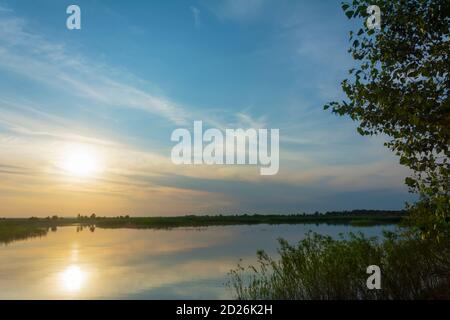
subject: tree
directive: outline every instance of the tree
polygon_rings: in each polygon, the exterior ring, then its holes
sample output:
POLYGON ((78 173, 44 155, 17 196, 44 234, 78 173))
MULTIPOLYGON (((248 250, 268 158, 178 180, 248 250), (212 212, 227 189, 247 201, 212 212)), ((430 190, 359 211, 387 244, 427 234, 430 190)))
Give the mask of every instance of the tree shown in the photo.
POLYGON ((422 202, 409 208, 420 216, 417 220, 427 229, 426 233, 431 236, 431 230, 444 229, 448 228, 448 217, 450 210, 449 182, 450 104, 449 99, 450 39, 449 28, 450 0, 356 0, 351 3, 343 3, 342 7, 348 19, 367 19, 370 15, 366 9, 371 5, 377 5, 381 11, 381 24, 378 30, 364 26, 356 32, 350 31, 350 52, 357 63, 355 68, 349 70, 349 78, 341 83, 348 100, 327 104, 324 109, 331 108, 333 113, 341 116, 346 115, 359 123, 357 130, 362 135, 386 134, 390 139, 384 144, 400 156, 400 163, 412 169, 414 174, 405 180, 411 191, 420 193, 422 202))

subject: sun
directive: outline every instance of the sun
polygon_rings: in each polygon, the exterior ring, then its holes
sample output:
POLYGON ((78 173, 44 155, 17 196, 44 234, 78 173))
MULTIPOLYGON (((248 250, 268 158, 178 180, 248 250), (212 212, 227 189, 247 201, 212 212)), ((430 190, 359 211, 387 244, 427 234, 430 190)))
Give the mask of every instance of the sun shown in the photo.
POLYGON ((73 146, 66 149, 64 153, 62 164, 62 169, 67 173, 74 176, 81 177, 91 177, 98 173, 101 168, 98 154, 93 150, 89 148, 80 146, 73 146))

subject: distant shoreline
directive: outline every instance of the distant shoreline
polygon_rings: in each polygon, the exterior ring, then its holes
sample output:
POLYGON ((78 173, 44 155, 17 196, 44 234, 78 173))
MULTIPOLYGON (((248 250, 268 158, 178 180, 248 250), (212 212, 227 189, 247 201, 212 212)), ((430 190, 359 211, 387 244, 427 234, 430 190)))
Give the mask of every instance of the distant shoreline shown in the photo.
POLYGON ((318 224, 364 226, 398 224, 407 217, 407 211, 361 210, 333 212, 307 214, 277 215, 273 214, 267 215, 256 214, 252 215, 245 214, 239 215, 193 215, 169 217, 131 217, 127 216, 111 217, 83 216, 79 216, 75 218, 61 218, 56 216, 44 218, 0 218, 0 243, 6 243, 31 237, 45 236, 49 230, 64 226, 92 226, 100 228, 158 229, 167 229, 183 227, 197 227, 243 225, 249 225, 268 224, 272 225, 291 224, 318 224))

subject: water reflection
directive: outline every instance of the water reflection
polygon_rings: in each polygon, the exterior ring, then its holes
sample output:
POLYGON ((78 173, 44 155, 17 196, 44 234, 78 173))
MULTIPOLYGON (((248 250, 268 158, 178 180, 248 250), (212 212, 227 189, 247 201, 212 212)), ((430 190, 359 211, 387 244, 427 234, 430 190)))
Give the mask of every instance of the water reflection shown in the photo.
POLYGON ((74 293, 79 292, 82 287, 82 286, 86 279, 86 274, 82 271, 80 267, 76 265, 71 265, 62 272, 60 276, 61 286, 62 284, 63 289, 71 293, 74 293))
POLYGON ((258 225, 246 226, 207 227, 200 230, 192 228, 165 230, 108 229, 96 228, 94 233, 90 228, 83 231, 73 227, 59 227, 57 231, 50 233, 45 237, 19 241, 0 247, 0 299, 162 299, 176 299, 180 298, 205 299, 231 298, 231 292, 223 285, 227 280, 227 272, 237 264, 242 257, 244 264, 254 263, 256 250, 265 249, 272 255, 276 253, 277 238, 282 237, 291 242, 299 241, 310 230, 334 236, 351 231, 361 231, 369 236, 380 235, 382 228, 391 230, 395 227, 360 227, 320 225, 281 225, 277 226, 258 225))
POLYGON ((94 225, 77 225, 76 227, 76 231, 79 232, 83 231, 86 228, 88 228, 90 232, 95 232, 96 226, 94 225))

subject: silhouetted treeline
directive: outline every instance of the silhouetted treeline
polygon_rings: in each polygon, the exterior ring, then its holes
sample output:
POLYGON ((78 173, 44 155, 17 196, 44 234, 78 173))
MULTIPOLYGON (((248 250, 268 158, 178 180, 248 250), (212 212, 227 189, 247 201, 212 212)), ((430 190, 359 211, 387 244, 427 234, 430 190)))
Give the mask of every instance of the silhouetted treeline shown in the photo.
POLYGON ((88 227, 92 232, 96 227, 103 228, 153 228, 158 229, 182 227, 200 227, 233 225, 278 224, 329 224, 333 225, 344 224, 359 226, 366 226, 388 224, 398 224, 408 214, 404 211, 358 210, 340 212, 336 211, 321 213, 304 213, 285 215, 271 214, 267 215, 257 214, 223 215, 193 215, 169 217, 132 217, 125 215, 114 217, 100 217, 93 213, 89 215, 79 215, 74 218, 63 218, 55 215, 44 218, 31 217, 27 219, 19 218, 0 219, 0 242, 6 243, 10 241, 36 236, 45 236, 49 230, 56 231, 57 227, 68 226, 88 227))

